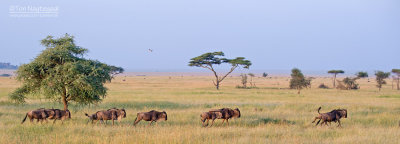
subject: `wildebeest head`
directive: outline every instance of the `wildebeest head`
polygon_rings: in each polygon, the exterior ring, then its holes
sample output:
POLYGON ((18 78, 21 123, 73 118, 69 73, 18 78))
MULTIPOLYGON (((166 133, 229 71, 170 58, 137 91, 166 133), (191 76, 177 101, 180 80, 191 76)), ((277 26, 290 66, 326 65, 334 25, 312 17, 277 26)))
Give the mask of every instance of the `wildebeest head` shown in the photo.
POLYGON ((164 110, 161 115, 161 119, 162 118, 164 117, 166 122, 167 120, 167 114, 164 110))
POLYGON ((122 114, 124 119, 126 116, 126 112, 124 108, 122 109, 121 110, 121 116, 122 114))
POLYGON ((236 117, 240 118, 241 117, 241 113, 239 109, 237 108, 235 108, 234 111, 234 117, 236 117))
POLYGON ((67 115, 67 118, 71 118, 71 114, 69 110, 67 110, 69 109, 65 110, 65 114, 67 115))
POLYGON ((339 109, 338 111, 341 116, 342 117, 347 118, 347 109, 339 109))

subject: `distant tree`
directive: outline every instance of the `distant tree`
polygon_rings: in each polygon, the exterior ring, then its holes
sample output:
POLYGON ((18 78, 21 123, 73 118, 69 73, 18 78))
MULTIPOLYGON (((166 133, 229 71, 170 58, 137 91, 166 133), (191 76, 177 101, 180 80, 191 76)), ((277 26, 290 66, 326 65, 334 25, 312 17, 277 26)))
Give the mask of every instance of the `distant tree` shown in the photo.
POLYGON ((375 85, 379 88, 379 92, 381 89, 383 84, 386 84, 386 81, 384 79, 388 78, 390 76, 390 72, 377 71, 376 73, 375 71, 377 85, 375 85))
POLYGON ((343 82, 347 90, 355 89, 359 89, 359 87, 357 83, 356 84, 356 79, 357 81, 358 77, 353 78, 347 77, 345 78, 344 78, 342 82, 343 82))
POLYGON ((311 85, 311 79, 306 79, 300 70, 296 68, 292 69, 292 70, 290 82, 290 88, 292 89, 296 89, 298 90, 298 94, 300 94, 300 90, 304 88, 306 88, 311 85))
POLYGON ((68 110, 68 104, 73 101, 79 104, 88 104, 100 102, 106 95, 107 89, 103 84, 107 82, 110 82, 114 75, 123 72, 123 68, 108 65, 95 60, 90 60, 83 58, 83 54, 87 53, 87 49, 77 46, 74 41, 74 37, 67 34, 65 36, 54 40, 53 36, 49 36, 41 41, 41 43, 46 49, 33 60, 30 63, 21 65, 16 72, 18 81, 22 82, 22 86, 18 88, 8 96, 17 103, 24 103, 27 94, 39 94, 44 95, 46 99, 50 99, 64 103, 64 110, 68 110))
POLYGON ((242 74, 240 75, 241 77, 241 81, 243 88, 246 88, 247 86, 247 74, 242 74))
POLYGON ((333 87, 336 87, 335 81, 336 83, 336 78, 337 74, 341 74, 345 72, 342 70, 331 70, 327 72, 330 74, 333 74, 334 75, 333 82, 333 87))
POLYGON ((248 73, 248 75, 249 75, 251 79, 250 78, 250 83, 251 87, 254 87, 255 85, 252 80, 254 79, 252 78, 256 76, 252 73, 248 73))
POLYGON ((268 75, 268 74, 264 72, 262 75, 263 77, 267 77, 268 75))
POLYGON ((361 71, 356 73, 357 78, 364 78, 368 77, 368 73, 367 72, 363 72, 361 71))
POLYGON ((392 69, 392 73, 394 73, 396 75, 397 79, 397 90, 400 90, 399 84, 400 82, 400 69, 392 69))
POLYGON ((224 52, 209 52, 211 53, 206 53, 194 58, 193 57, 189 63, 189 66, 192 66, 206 68, 212 71, 213 72, 216 79, 217 80, 213 81, 214 85, 215 85, 217 90, 218 90, 221 82, 232 72, 238 67, 241 66, 244 68, 248 69, 250 67, 251 63, 248 59, 246 61, 244 57, 238 57, 234 59, 220 58, 220 57, 224 56, 224 52), (226 63, 231 64, 231 68, 228 73, 227 73, 221 77, 220 75, 219 77, 213 66, 223 64, 221 63, 226 63))

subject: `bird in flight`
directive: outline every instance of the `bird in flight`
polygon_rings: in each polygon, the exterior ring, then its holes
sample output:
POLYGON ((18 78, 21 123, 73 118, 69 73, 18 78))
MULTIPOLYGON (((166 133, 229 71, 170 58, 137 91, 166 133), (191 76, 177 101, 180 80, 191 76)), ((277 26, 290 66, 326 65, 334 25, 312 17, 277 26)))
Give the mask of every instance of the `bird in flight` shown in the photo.
POLYGON ((153 52, 153 50, 152 49, 148 49, 149 52, 153 52))

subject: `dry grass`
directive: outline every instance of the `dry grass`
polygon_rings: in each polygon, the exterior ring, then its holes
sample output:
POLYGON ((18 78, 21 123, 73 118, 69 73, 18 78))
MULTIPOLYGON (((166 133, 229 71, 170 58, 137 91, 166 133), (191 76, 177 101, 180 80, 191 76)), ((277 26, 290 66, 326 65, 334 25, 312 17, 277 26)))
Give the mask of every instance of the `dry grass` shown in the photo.
POLYGON ((101 104, 88 107, 71 106, 72 114, 72 119, 62 125, 58 122, 55 126, 50 123, 44 124, 31 124, 27 122, 21 125, 21 121, 27 111, 41 107, 63 108, 61 104, 39 99, 30 100, 26 105, 14 105, 9 102, 6 95, 20 84, 10 78, 0 78, 0 138, 0 143, 138 143, 399 143, 400 131, 398 124, 400 112, 400 91, 392 90, 390 85, 385 85, 382 91, 378 92, 373 79, 369 82, 365 79, 359 80, 362 89, 355 91, 342 91, 334 89, 316 89, 321 82, 331 87, 331 79, 320 77, 313 80, 312 89, 306 89, 298 96, 294 90, 285 89, 288 85, 288 77, 258 78, 254 79, 259 89, 236 89, 235 86, 240 84, 240 77, 229 77, 222 84, 221 90, 217 91, 212 86, 212 77, 202 76, 174 76, 170 78, 166 76, 150 76, 145 77, 118 77, 110 84, 106 84, 110 92, 101 104), (229 126, 221 125, 219 119, 215 127, 202 129, 199 114, 209 109, 222 107, 239 107, 242 112, 242 118, 231 120, 229 126), (127 108, 127 117, 115 126, 107 125, 96 125, 86 124, 87 120, 83 113, 93 113, 98 110, 112 107, 127 108), (322 111, 327 111, 336 108, 347 108, 349 112, 348 118, 342 120, 343 128, 337 128, 335 123, 328 127, 316 127, 310 123, 316 115, 316 111, 319 106, 323 107, 322 111), (168 121, 163 121, 153 126, 147 126, 148 122, 141 122, 134 128, 132 124, 137 112, 153 110, 166 110, 168 114, 168 121))

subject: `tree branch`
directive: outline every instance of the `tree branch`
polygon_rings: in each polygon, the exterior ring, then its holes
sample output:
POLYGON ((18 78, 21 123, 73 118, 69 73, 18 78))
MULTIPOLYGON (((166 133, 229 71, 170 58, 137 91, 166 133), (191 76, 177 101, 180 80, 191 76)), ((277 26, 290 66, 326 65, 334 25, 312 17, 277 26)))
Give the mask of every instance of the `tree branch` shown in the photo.
POLYGON ((223 78, 226 78, 230 73, 234 71, 234 69, 238 67, 238 65, 234 65, 236 66, 233 66, 229 72, 218 81, 221 81, 225 79, 223 78))

